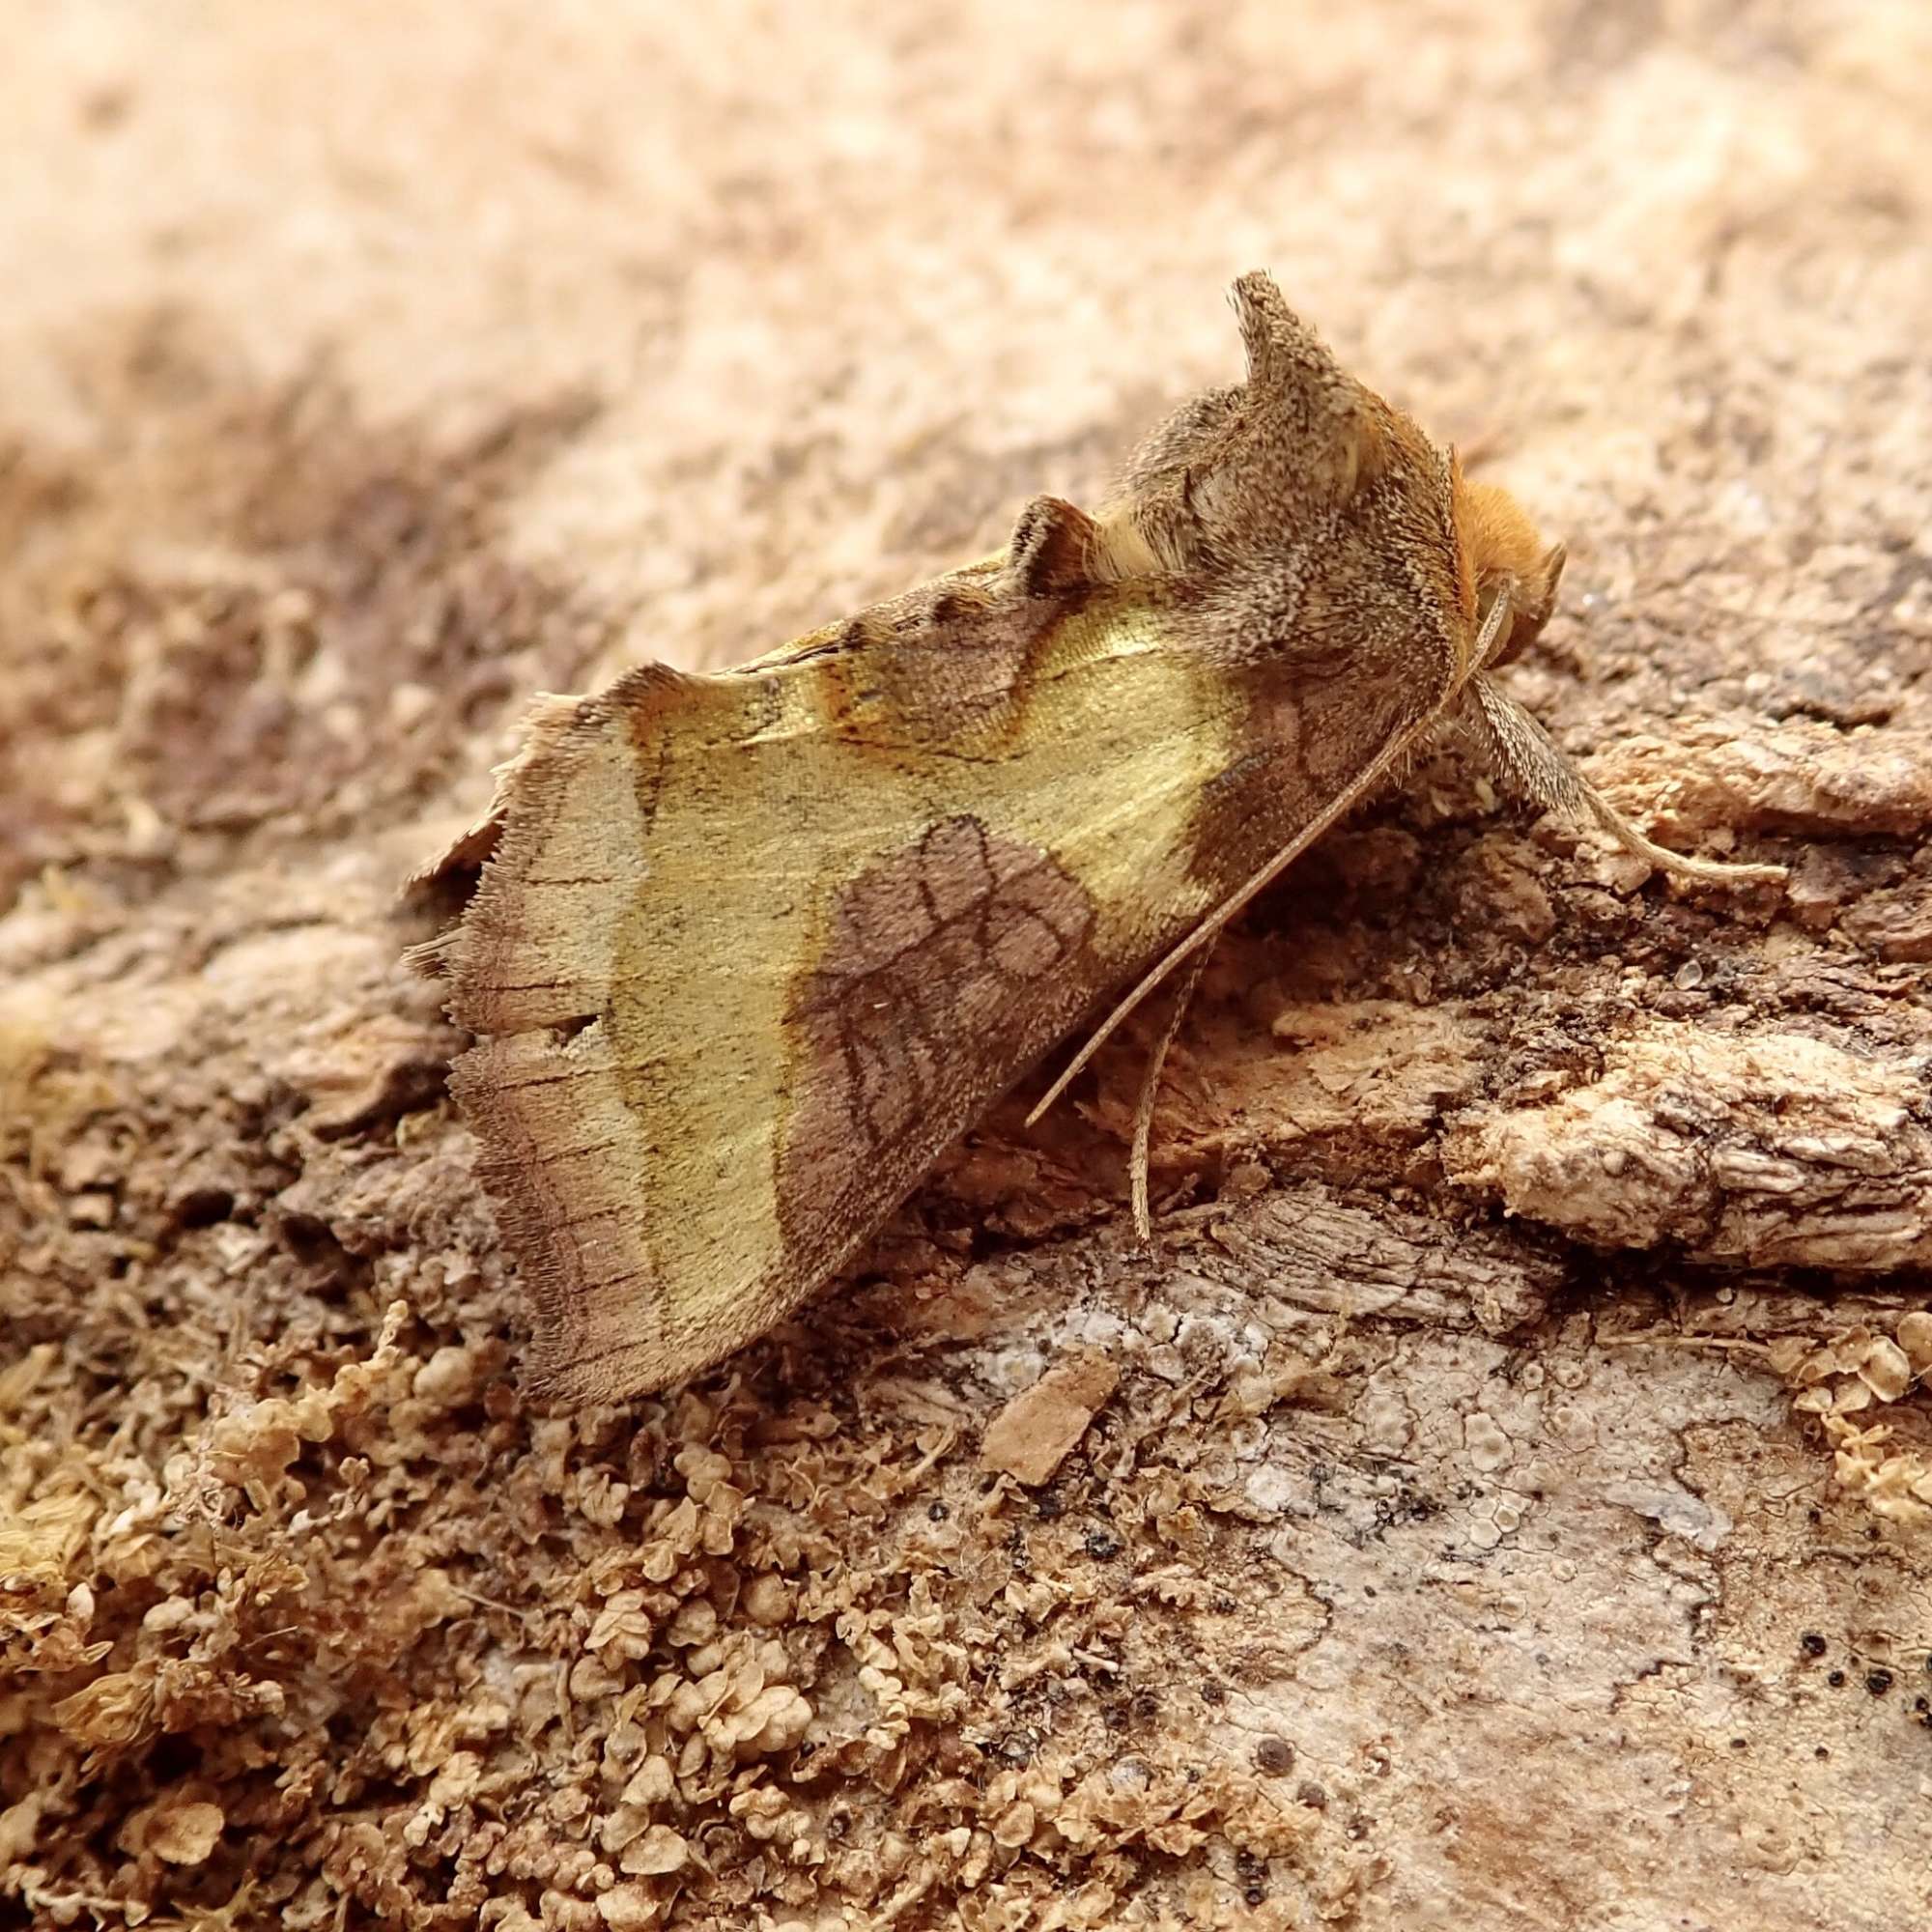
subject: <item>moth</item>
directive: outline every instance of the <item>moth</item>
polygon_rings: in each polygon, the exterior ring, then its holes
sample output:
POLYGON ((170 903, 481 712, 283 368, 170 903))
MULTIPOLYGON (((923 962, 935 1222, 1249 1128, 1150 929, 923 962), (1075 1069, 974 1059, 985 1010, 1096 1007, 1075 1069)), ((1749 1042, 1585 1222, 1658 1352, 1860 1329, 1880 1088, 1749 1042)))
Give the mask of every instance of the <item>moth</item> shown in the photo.
POLYGON ((1208 944, 1233 917, 1328 828, 1400 775, 1445 727, 1460 732, 1506 797, 1594 823, 1665 872, 1733 883, 1781 878, 1777 867, 1722 865, 1660 848, 1599 795, 1494 678, 1550 618, 1564 558, 1504 490, 1464 478, 1457 459, 1342 368, 1264 273, 1233 286, 1246 376, 1193 399, 1151 432, 1093 514, 1047 495, 1026 504, 1004 550, 732 670, 699 676, 647 662, 596 696, 539 698, 485 819, 424 874, 482 865, 461 923, 414 953, 477 1041, 455 1062, 450 1085, 476 1136, 478 1169, 535 1306, 534 1391, 565 1405, 615 1399, 680 1381, 760 1335, 826 1284, 988 1105, 1076 1028, 1103 1019, 1040 1105, 1045 1107, 1146 993, 1179 970, 1182 992, 1144 1084, 1133 1159, 1136 1216, 1146 1227, 1146 1138, 1159 1065, 1208 944))

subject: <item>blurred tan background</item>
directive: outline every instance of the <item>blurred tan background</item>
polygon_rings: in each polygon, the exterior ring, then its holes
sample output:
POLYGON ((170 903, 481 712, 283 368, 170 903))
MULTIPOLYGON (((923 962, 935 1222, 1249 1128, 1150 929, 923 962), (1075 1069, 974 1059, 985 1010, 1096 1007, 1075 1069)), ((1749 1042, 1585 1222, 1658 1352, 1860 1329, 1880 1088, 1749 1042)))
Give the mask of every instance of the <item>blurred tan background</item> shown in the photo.
POLYGON ((1012 502, 1037 487, 1088 487, 1157 403, 1234 367, 1221 289, 1242 268, 1266 265, 1354 364, 1455 435, 1481 439, 1553 525, 1587 543, 1606 505, 1654 488, 1657 450, 1682 425, 1745 404, 1786 436, 1826 431, 1793 376, 1849 376, 1871 359, 1873 327, 1923 301, 1922 146, 1916 105, 1932 41, 1920 7, 1621 5, 758 7, 110 5, 16 6, 0 103, 7 395, 15 420, 78 452, 134 432, 87 367, 116 325, 166 303, 269 383, 327 355, 372 415, 469 416, 582 387, 602 406, 597 426, 516 507, 522 545, 649 608, 653 645, 680 658, 727 658, 995 534, 1012 502), (721 610, 705 580, 749 550, 769 567, 721 610))

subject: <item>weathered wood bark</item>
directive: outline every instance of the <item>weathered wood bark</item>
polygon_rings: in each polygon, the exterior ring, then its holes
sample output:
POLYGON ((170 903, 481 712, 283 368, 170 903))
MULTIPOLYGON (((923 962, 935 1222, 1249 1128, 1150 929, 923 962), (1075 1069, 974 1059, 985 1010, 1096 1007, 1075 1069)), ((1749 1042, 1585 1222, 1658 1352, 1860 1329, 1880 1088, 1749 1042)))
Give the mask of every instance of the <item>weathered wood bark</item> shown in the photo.
POLYGON ((0 1910, 48 1924, 1069 1927, 1143 1924, 1864 1928, 1932 1912, 1930 1419, 1932 996, 1932 384, 1922 9, 1026 9, 990 0, 962 19, 782 10, 253 9, 23 15, 0 74, 0 1910), (1087 498, 1161 401, 1235 369, 1221 285, 1264 264, 1362 373, 1515 486, 1573 551, 1563 613, 1511 685, 1660 838, 1789 860, 1789 893, 1682 894, 1561 828, 1502 817, 1450 750, 1315 855, 1216 960, 1162 1105, 1157 1251, 1133 1248, 1121 1203, 1134 1040, 1032 1138, 1013 1104, 951 1157, 859 1282, 688 1393, 568 1421, 528 1415, 514 1385, 523 1319, 440 1078, 455 1037, 397 954, 431 920, 394 904, 398 879, 475 807, 526 695, 587 685, 643 655, 726 661, 989 546, 1033 490, 1087 498))

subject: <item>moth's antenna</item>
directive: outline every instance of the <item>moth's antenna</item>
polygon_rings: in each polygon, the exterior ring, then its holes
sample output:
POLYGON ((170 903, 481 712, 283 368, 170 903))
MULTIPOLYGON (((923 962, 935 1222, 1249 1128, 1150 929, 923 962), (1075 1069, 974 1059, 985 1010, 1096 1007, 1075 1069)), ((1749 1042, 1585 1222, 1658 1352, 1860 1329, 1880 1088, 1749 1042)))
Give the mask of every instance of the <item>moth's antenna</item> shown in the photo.
POLYGON ((1129 1168, 1132 1213, 1137 1236, 1144 1245, 1152 1238, 1149 1178, 1151 1128, 1162 1070, 1212 951, 1206 946, 1196 952, 1179 985, 1172 1012, 1147 1065, 1137 1110, 1129 1168))
MULTIPOLYGON (((1248 880, 1175 945, 1109 1013, 1028 1115, 1026 1125, 1035 1126, 1117 1029, 1176 967, 1213 938, 1316 839, 1370 794, 1408 754, 1414 743, 1435 725, 1441 710, 1433 706, 1391 741, 1326 808, 1248 880)), ((1511 611, 1508 596, 1498 595, 1485 615, 1471 649, 1469 664, 1479 664, 1511 611)))

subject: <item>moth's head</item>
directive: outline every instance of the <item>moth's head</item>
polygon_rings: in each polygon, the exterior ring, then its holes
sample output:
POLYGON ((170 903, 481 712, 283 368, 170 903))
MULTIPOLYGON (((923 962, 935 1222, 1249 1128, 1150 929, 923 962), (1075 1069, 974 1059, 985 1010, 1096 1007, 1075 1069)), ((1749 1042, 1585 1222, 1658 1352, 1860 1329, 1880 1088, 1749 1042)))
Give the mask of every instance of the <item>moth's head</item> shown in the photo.
POLYGON ((1133 456, 1118 497, 1102 515, 1102 572, 1113 579, 1160 572, 1203 585, 1240 648, 1272 648, 1288 638, 1300 655, 1318 657, 1327 649, 1368 652, 1390 664, 1412 663, 1419 640, 1453 683, 1522 653, 1551 615, 1564 550, 1545 546, 1524 511, 1500 488, 1470 482, 1414 422, 1347 373, 1264 273, 1239 278, 1231 293, 1246 356, 1244 382, 1199 396, 1157 429, 1133 456))
POLYGON ((1510 494, 1496 485, 1468 482, 1458 464, 1453 469, 1453 515, 1464 563, 1472 578, 1479 632, 1501 597, 1509 602, 1478 669, 1507 664, 1522 654, 1544 629, 1553 611, 1566 554, 1561 542, 1547 548, 1528 515, 1510 494))

